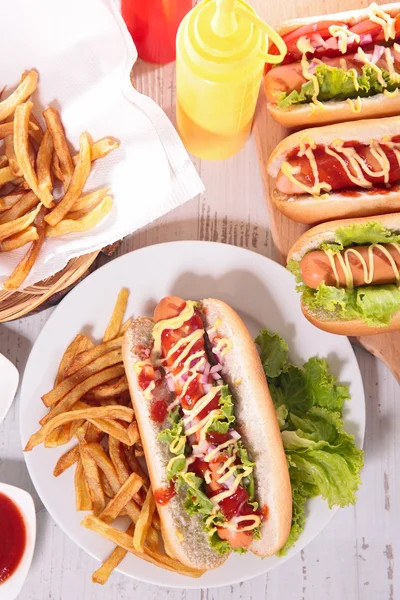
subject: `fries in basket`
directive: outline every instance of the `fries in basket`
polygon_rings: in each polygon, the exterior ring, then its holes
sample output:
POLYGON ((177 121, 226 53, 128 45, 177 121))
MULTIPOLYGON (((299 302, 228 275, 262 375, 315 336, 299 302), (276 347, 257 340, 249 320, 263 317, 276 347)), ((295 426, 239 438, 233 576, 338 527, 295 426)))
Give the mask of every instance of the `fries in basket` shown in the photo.
POLYGON ((0 101, 0 252, 9 252, 30 244, 26 254, 3 285, 6 290, 15 290, 23 284, 37 259, 46 238, 84 232, 97 226, 112 209, 112 199, 107 188, 83 196, 82 192, 89 176, 93 161, 103 157, 119 146, 119 141, 107 137, 92 143, 87 133, 83 132, 80 137, 78 153, 72 152, 66 137, 60 114, 55 108, 49 107, 42 114, 47 129, 43 130, 34 116, 34 106, 30 98, 37 88, 39 76, 36 70, 30 70, 22 75, 20 83, 13 93, 0 101), (62 192, 55 191, 61 184, 62 192))
POLYGON ((51 410, 41 421, 42 427, 31 435, 25 448, 27 452, 42 442, 47 447, 54 447, 68 443, 75 442, 58 460, 53 472, 55 477, 59 477, 68 469, 75 465, 75 503, 77 511, 92 511, 82 520, 82 526, 98 533, 115 544, 115 548, 108 558, 92 576, 92 581, 103 585, 128 552, 159 567, 192 577, 199 577, 203 572, 185 566, 165 552, 156 505, 143 459, 137 460, 143 453, 137 425, 131 403, 121 355, 123 333, 130 322, 123 322, 129 291, 124 289, 119 292, 115 307, 101 343, 96 345, 86 335, 77 334, 66 350, 61 360, 53 388, 42 397, 43 404, 51 410), (115 528, 112 523, 120 516, 126 517, 131 521, 125 532, 115 528))

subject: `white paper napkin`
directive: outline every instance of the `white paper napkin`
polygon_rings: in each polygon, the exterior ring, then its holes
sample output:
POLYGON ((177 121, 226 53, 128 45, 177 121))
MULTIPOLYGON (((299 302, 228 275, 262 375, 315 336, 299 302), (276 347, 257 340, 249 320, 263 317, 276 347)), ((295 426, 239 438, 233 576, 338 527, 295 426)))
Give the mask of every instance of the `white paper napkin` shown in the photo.
MULTIPOLYGON (((139 93, 131 86, 129 75, 137 54, 130 35, 112 0, 70 0, 61 2, 52 0, 13 0, 2 13, 2 33, 0 39, 0 51, 2 58, 0 87, 7 85, 6 94, 12 92, 24 70, 35 67, 40 73, 39 87, 33 98, 36 116, 41 118, 41 110, 50 105, 60 109, 68 139, 78 150, 80 133, 87 130, 94 140, 110 135, 120 140, 120 148, 94 163, 85 191, 90 191, 104 187, 111 187, 114 199, 113 211, 92 231, 46 240, 38 259, 23 287, 34 283, 52 275, 63 268, 71 258, 97 250, 120 239, 157 218, 201 192, 204 188, 174 128, 162 110, 149 98, 139 93)), ((0 284, 4 281, 29 248, 27 244, 23 249, 0 254, 0 284)))

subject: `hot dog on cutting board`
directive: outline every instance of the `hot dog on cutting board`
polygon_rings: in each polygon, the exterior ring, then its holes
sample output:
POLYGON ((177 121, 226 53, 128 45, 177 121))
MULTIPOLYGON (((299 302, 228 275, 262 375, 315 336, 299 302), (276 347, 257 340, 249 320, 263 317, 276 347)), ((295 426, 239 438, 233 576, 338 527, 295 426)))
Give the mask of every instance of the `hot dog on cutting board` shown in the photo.
POLYGON ((308 224, 313 224, 338 218, 367 216, 400 211, 400 116, 377 119, 373 119, 314 128, 301 131, 287 137, 273 150, 267 165, 268 173, 277 180, 271 197, 278 210, 293 220, 308 224))
POLYGON ((276 415, 258 353, 247 329, 234 310, 220 300, 210 299, 194 302, 175 297, 161 299, 154 312, 154 319, 137 318, 126 333, 123 346, 124 361, 133 403, 163 531, 170 552, 184 564, 201 569, 215 568, 225 561, 231 550, 242 551, 249 550, 262 556, 273 554, 283 546, 289 533, 291 521, 291 490, 287 465, 276 415))
POLYGON ((319 328, 332 333, 355 336, 382 333, 400 329, 400 213, 366 218, 337 220, 322 224, 312 228, 302 235, 292 247, 288 256, 288 267, 296 276, 302 294, 301 301, 302 310, 307 319, 319 328))
MULTIPOLYGON (((374 117, 400 114, 400 2, 380 6, 373 3, 367 8, 340 13, 292 20, 282 24, 277 30, 287 46, 287 53, 282 63, 274 67, 268 66, 264 86, 268 109, 273 118, 286 127, 299 127, 374 117)), ((273 45, 269 52, 278 52, 273 45)))

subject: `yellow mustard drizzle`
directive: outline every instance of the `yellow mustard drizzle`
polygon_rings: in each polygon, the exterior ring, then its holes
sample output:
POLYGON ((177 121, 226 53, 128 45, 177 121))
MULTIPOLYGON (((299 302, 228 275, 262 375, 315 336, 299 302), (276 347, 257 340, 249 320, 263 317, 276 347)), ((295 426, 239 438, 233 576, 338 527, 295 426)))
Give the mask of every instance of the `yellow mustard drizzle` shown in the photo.
POLYGON ((243 515, 238 517, 234 517, 231 521, 227 521, 220 526, 227 529, 233 531, 237 531, 239 530, 237 526, 240 522, 245 521, 252 521, 254 522, 250 525, 245 526, 241 528, 240 527, 240 531, 252 530, 261 524, 261 517, 255 514, 250 515, 243 515))
POLYGON ((151 393, 152 391, 155 387, 155 381, 151 381, 149 385, 143 390, 143 395, 145 399, 151 399, 151 393))
POLYGON ((394 58, 392 55, 390 48, 385 48, 385 59, 387 64, 389 75, 390 81, 393 83, 398 84, 400 81, 400 74, 395 71, 394 64, 394 58))
POLYGON ((355 99, 347 98, 346 100, 349 105, 354 113, 359 113, 361 112, 362 104, 361 98, 359 96, 355 99))
POLYGON ((312 97, 312 103, 318 106, 322 106, 322 104, 317 98, 320 90, 318 80, 315 74, 310 74, 309 69, 310 64, 307 60, 306 56, 304 54, 301 59, 302 73, 304 78, 308 81, 312 81, 314 89, 314 93, 312 97))
POLYGON ((338 39, 338 48, 342 54, 346 54, 347 50, 348 41, 351 37, 356 43, 360 43, 360 36, 357 34, 351 32, 347 27, 336 25, 331 25, 328 29, 330 34, 334 37, 338 39))
POLYGON ((300 51, 302 55, 304 55, 308 53, 315 53, 315 49, 311 42, 307 37, 308 36, 301 36, 298 40, 296 45, 298 50, 300 51))
POLYGON ((172 355, 176 353, 179 348, 183 345, 187 344, 187 345, 182 352, 174 362, 171 369, 176 369, 180 361, 187 356, 191 349, 197 341, 203 337, 203 331, 200 329, 194 331, 189 335, 185 337, 180 338, 171 348, 162 362, 166 362, 172 355))
POLYGON ((152 353, 157 359, 161 351, 161 335, 165 329, 179 329, 187 321, 193 316, 196 303, 192 301, 187 301, 185 307, 182 311, 178 316, 171 319, 164 320, 160 321, 154 325, 152 334, 154 342, 152 353))
POLYGON ((369 8, 369 18, 371 21, 381 25, 382 29, 383 29, 385 41, 395 38, 395 19, 381 9, 376 3, 372 3, 369 8))
POLYGON ((192 410, 184 409, 183 410, 184 415, 186 415, 184 419, 184 424, 186 425, 202 411, 215 397, 221 390, 223 386, 213 386, 209 392, 199 400, 198 400, 194 406, 192 410))
POLYGON ((215 353, 220 353, 221 357, 225 355, 232 349, 233 345, 232 341, 226 338, 220 338, 217 343, 215 347, 215 353))
MULTIPOLYGON (((363 273, 365 284, 369 284, 373 281, 375 264, 374 263, 374 249, 377 248, 385 255, 393 269, 397 283, 400 281, 400 273, 397 264, 386 247, 378 243, 373 243, 368 248, 368 264, 356 248, 348 248, 342 253, 335 253, 329 249, 324 251, 329 258, 330 264, 336 280, 336 286, 339 286, 340 282, 339 274, 337 268, 335 258, 336 257, 345 277, 347 289, 353 289, 354 285, 354 280, 348 257, 352 254, 358 259, 363 269, 363 273)), ((390 243, 397 251, 400 255, 400 245, 397 243, 390 243)))
POLYGON ((241 481, 245 477, 249 475, 252 471, 252 467, 243 467, 243 472, 238 474, 235 479, 234 484, 228 489, 212 497, 211 500, 214 504, 218 504, 224 499, 230 496, 235 492, 241 481))
POLYGON ((357 53, 362 62, 367 65, 376 72, 378 81, 385 89, 387 86, 387 84, 384 79, 382 74, 382 70, 375 64, 370 61, 364 51, 363 51, 361 47, 359 47, 357 53))

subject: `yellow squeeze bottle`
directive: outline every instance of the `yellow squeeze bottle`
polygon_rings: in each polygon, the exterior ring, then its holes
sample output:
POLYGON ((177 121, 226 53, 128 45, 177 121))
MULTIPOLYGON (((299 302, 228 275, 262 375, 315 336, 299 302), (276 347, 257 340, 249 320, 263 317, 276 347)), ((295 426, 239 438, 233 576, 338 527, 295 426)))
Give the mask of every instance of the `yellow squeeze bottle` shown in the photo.
POLYGON ((187 150, 198 157, 211 160, 224 159, 237 153, 245 143, 250 132, 265 62, 274 63, 281 62, 286 53, 286 46, 277 33, 259 18, 245 0, 202 0, 184 18, 177 33, 176 46, 177 99, 176 110, 178 131, 187 150), (267 54, 269 39, 276 45, 280 54, 276 55, 267 54))

